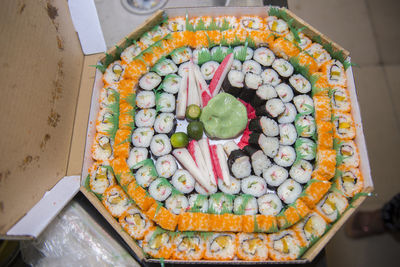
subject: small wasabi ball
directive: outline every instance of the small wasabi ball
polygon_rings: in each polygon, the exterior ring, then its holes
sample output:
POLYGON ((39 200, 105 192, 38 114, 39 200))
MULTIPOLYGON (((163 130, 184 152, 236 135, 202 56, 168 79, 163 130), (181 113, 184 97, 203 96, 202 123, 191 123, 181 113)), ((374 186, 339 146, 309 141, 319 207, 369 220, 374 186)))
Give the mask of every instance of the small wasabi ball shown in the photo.
POLYGON ((206 134, 211 138, 228 139, 233 138, 239 135, 245 128, 247 124, 247 114, 246 107, 232 95, 225 93, 220 93, 209 101, 206 107, 203 108, 200 118, 200 121, 203 123, 206 134))

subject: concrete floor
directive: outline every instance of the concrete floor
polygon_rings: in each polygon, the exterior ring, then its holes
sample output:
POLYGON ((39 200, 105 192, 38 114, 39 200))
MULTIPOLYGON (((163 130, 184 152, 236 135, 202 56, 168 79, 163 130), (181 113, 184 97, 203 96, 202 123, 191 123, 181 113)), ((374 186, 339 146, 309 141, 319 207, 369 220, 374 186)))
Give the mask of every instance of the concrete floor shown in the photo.
MULTIPOLYGON (((400 31, 397 27, 400 23, 400 17, 397 13, 400 9, 400 2, 395 0, 354 0, 350 1, 342 0, 288 0, 289 8, 305 20, 339 44, 351 52, 352 61, 359 65, 353 69, 360 105, 372 172, 375 185, 375 194, 362 204, 361 210, 372 210, 380 207, 392 197, 395 193, 400 192, 400 178, 397 169, 400 158, 398 151, 400 146, 400 51, 398 47, 400 40, 400 31)), ((400 248, 400 243, 396 242, 391 235, 383 235, 360 240, 353 240, 346 237, 342 228, 327 245, 327 258, 328 266, 400 266, 396 262, 400 248)), ((137 19, 123 9, 117 0, 112 4, 106 0, 95 0, 106 41, 109 48, 137 26, 137 19), (116 18, 109 14, 119 14, 116 18)), ((187 6, 191 4, 187 1, 176 1, 170 0, 168 5, 187 6)), ((207 1, 201 1, 206 5, 207 1)))

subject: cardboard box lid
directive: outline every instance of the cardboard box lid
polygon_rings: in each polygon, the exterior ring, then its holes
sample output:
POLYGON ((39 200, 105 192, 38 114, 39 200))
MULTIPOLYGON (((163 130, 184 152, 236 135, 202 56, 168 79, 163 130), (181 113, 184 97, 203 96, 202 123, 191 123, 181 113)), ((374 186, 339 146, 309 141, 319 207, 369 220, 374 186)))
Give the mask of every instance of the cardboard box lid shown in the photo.
POLYGON ((0 30, 2 38, 0 45, 0 78, 3 84, 2 97, 0 101, 1 111, 0 119, 3 135, 0 141, 0 235, 4 235, 15 223, 41 199, 44 193, 55 185, 60 179, 66 175, 70 151, 70 147, 74 123, 84 57, 70 17, 67 1, 48 1, 5 1, 0 11, 0 30))

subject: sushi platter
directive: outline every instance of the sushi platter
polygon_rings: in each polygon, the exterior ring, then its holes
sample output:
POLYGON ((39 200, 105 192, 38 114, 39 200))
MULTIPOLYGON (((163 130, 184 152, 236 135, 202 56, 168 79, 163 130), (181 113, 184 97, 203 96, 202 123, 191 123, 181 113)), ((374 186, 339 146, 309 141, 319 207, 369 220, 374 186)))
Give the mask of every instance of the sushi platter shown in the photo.
POLYGON ((373 188, 360 117, 348 53, 285 8, 264 7, 260 10, 248 9, 188 9, 159 11, 142 27, 129 36, 98 63, 90 115, 82 179, 83 191, 103 212, 137 253, 148 261, 195 262, 223 261, 228 262, 305 262, 313 258, 373 188))

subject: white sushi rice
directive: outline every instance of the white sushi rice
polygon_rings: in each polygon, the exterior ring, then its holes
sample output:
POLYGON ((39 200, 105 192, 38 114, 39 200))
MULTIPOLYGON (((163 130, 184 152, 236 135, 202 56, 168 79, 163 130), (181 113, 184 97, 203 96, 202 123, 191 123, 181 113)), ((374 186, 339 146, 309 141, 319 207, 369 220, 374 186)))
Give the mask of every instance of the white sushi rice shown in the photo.
POLYGON ((175 103, 176 103, 174 95, 169 93, 161 93, 157 102, 157 109, 161 112, 173 112, 175 109, 175 103))
POLYGON ((292 166, 296 159, 296 153, 293 147, 291 146, 287 146, 281 145, 279 148, 277 155, 274 158, 274 162, 278 165, 284 167, 288 167, 292 166))
POLYGON ((157 113, 155 109, 142 109, 137 112, 136 111, 135 119, 135 123, 137 127, 152 127, 154 124, 156 116, 157 113))
POLYGON ((171 155, 170 154, 160 157, 156 160, 156 164, 155 164, 157 172, 160 177, 169 178, 172 176, 173 176, 177 169, 177 164, 175 158, 171 155))
POLYGON ((157 157, 165 155, 170 153, 172 149, 171 145, 170 140, 167 135, 163 134, 158 134, 153 137, 150 144, 150 148, 152 152, 153 155, 157 157))
POLYGON ((235 195, 239 193, 241 188, 241 185, 240 180, 236 179, 233 177, 231 177, 230 180, 230 186, 226 185, 222 179, 218 179, 218 186, 219 190, 227 194, 235 195))
POLYGON ((159 178, 155 180, 150 184, 149 191, 150 195, 156 200, 159 201, 164 201, 170 196, 172 192, 172 188, 170 184, 166 182, 166 180, 162 178, 159 178))
POLYGON ((265 181, 263 178, 256 176, 249 176, 249 177, 242 180, 241 188, 243 193, 252 195, 255 197, 259 197, 267 192, 267 186, 265 181))
POLYGON ((261 148, 266 155, 271 158, 275 157, 278 152, 279 148, 279 142, 278 138, 274 137, 267 137, 264 135, 260 135, 259 144, 261 148))
POLYGON ((311 84, 305 77, 300 74, 294 74, 296 75, 292 75, 289 79, 289 82, 296 91, 302 94, 305 94, 311 91, 311 84))
POLYGON ((153 91, 141 91, 137 93, 136 98, 136 105, 140 108, 142 109, 147 108, 153 108, 155 105, 155 95, 153 91))
POLYGON ((253 215, 257 214, 258 210, 257 199, 253 196, 246 196, 240 195, 235 198, 233 211, 235 214, 244 215, 253 215))
POLYGON ((297 114, 296 107, 291 103, 285 103, 285 110, 278 118, 278 122, 282 124, 283 123, 290 123, 294 122, 297 114))
POLYGON ((285 77, 289 77, 293 74, 294 70, 293 66, 286 60, 281 58, 277 59, 276 58, 272 65, 272 68, 278 72, 280 76, 285 77))
POLYGON ((276 187, 280 185, 287 179, 289 175, 288 171, 284 168, 275 164, 272 165, 272 166, 265 170, 264 169, 263 176, 263 177, 270 186, 276 187))
POLYGON ((273 52, 269 49, 264 47, 259 47, 261 48, 257 48, 254 52, 254 56, 253 57, 255 61, 266 67, 267 66, 271 66, 274 60, 275 60, 275 56, 273 52))
POLYGON ((293 98, 293 102, 297 109, 298 113, 307 114, 309 114, 313 112, 314 106, 313 100, 310 96, 306 95, 298 95, 293 98))
POLYGON ((173 186, 183 194, 187 194, 193 191, 195 187, 195 181, 191 174, 187 171, 182 169, 178 169, 175 173, 172 177, 172 178, 171 182, 173 186))
POLYGON ((190 195, 188 200, 189 204, 188 209, 194 211, 192 210, 200 212, 207 213, 208 209, 208 198, 205 196, 194 193, 190 195))
POLYGON ((285 123, 287 124, 281 124, 279 125, 280 133, 280 139, 279 141, 281 145, 292 145, 296 142, 297 134, 296 129, 294 125, 290 123, 285 123))
POLYGON ((277 190, 277 193, 280 198, 284 203, 289 204, 293 203, 299 196, 301 194, 302 190, 302 189, 301 185, 294 180, 292 179, 288 179, 280 185, 277 190))
POLYGON ((189 204, 187 198, 183 195, 171 195, 165 202, 166 208, 174 214, 178 215, 187 210, 189 204))
POLYGON ((274 70, 269 68, 267 69, 265 69, 261 74, 262 79, 264 84, 268 84, 275 87, 276 86, 281 82, 281 78, 280 80, 278 73, 274 70))
POLYGON ((304 184, 308 182, 311 178, 311 173, 312 175, 313 168, 311 163, 305 160, 300 160, 294 164, 291 168, 289 172, 291 178, 292 178, 299 183, 304 184))
POLYGON ((139 148, 135 147, 130 150, 129 156, 127 160, 127 163, 130 169, 133 169, 135 165, 136 165, 140 162, 148 158, 148 150, 145 148, 139 148))
POLYGON ((139 128, 136 128, 132 134, 131 140, 133 145, 136 147, 143 147, 145 148, 150 146, 150 143, 152 138, 154 134, 154 129, 149 127, 143 127, 139 128))
POLYGON ((140 88, 141 88, 144 90, 151 90, 157 87, 161 82, 161 78, 157 73, 153 72, 148 72, 140 78, 139 83, 140 88))
POLYGON ((274 193, 268 193, 258 198, 257 203, 258 201, 258 208, 260 213, 264 215, 277 216, 275 215, 279 214, 282 209, 283 206, 281 201, 278 196, 274 193))
POLYGON ((157 178, 157 173, 154 171, 154 167, 152 166, 147 166, 147 165, 138 169, 136 173, 135 174, 135 178, 138 184, 146 188, 157 178))
POLYGON ((279 97, 284 103, 287 103, 293 100, 294 95, 293 91, 291 87, 285 83, 281 83, 275 87, 275 89, 279 97))

